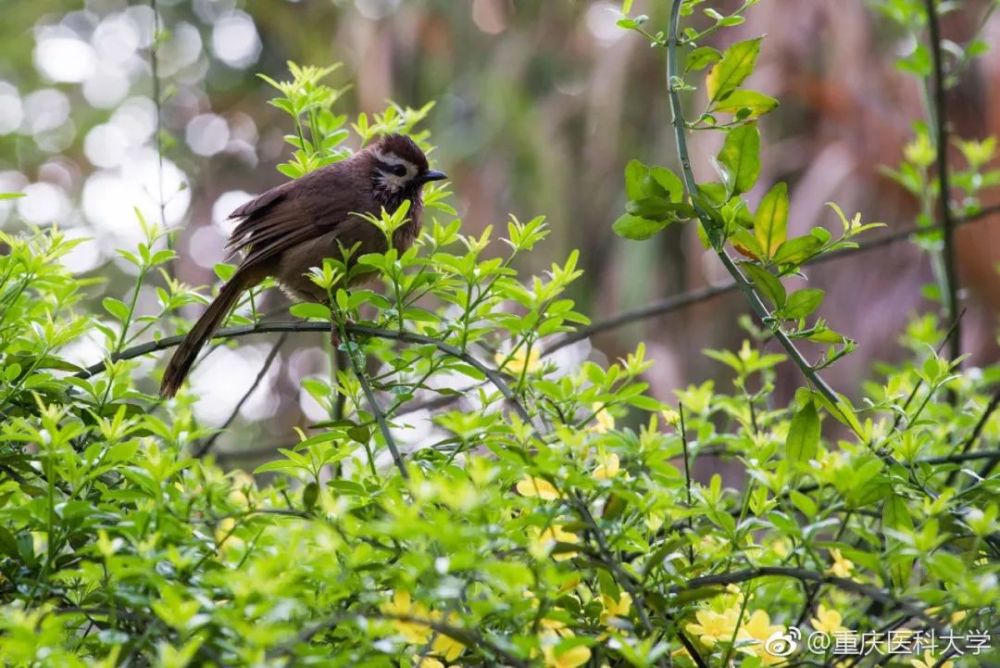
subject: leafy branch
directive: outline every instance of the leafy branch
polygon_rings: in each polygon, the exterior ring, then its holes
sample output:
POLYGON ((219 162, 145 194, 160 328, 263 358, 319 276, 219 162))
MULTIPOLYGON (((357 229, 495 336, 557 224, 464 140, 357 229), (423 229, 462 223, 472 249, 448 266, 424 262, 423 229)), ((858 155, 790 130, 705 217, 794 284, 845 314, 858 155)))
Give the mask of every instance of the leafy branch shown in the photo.
POLYGON ((766 324, 772 323, 771 328, 775 337, 804 375, 830 403, 832 409, 839 407, 842 401, 795 345, 776 321, 754 286, 738 267, 722 245, 720 223, 712 217, 700 201, 698 186, 694 178, 688 151, 684 116, 679 93, 680 85, 677 51, 678 43, 678 28, 681 15, 680 11, 684 0, 673 0, 668 31, 667 84, 678 156, 681 166, 684 184, 691 198, 694 211, 710 239, 720 260, 733 279, 736 288, 742 292, 756 315, 766 324))
MULTIPOLYGON (((736 281, 723 284, 693 289, 646 305, 624 311, 605 319, 578 328, 547 346, 543 354, 548 354, 582 340, 639 321, 663 315, 736 291, 738 287, 736 281)), ((873 251, 911 238, 914 234, 924 233, 935 228, 912 224, 875 239, 862 243, 856 248, 846 248, 815 256, 801 266, 815 266, 873 251)), ((1000 212, 1000 205, 993 205, 953 220, 956 228, 986 220, 991 216, 1000 212)))

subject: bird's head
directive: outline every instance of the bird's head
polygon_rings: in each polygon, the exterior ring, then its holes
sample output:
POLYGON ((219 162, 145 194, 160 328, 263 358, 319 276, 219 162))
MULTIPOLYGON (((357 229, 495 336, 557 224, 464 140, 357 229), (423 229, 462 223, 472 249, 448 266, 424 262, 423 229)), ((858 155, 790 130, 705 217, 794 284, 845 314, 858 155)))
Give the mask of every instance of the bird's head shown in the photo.
POLYGON ((383 137, 368 149, 372 158, 372 181, 374 190, 377 196, 386 201, 399 201, 417 196, 425 183, 448 178, 443 172, 429 169, 427 158, 423 152, 413 140, 401 134, 391 134, 383 137))

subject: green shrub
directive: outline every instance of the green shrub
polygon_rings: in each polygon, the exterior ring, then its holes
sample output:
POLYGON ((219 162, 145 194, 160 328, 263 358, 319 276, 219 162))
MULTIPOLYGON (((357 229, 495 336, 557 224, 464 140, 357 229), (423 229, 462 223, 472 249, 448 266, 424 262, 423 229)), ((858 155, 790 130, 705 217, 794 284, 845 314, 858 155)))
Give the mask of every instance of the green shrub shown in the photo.
MULTIPOLYGON (((212 433, 194 420, 190 392, 166 404, 151 394, 155 380, 137 373, 137 358, 177 344, 171 328, 180 307, 206 299, 161 271, 174 253, 156 248, 163 233, 147 225, 147 243, 121 255, 138 268, 137 286, 121 299, 104 298, 102 315, 80 307, 96 288, 75 279, 57 260, 73 246, 56 230, 0 238, 10 249, 0 260, 0 656, 7 665, 671 665, 773 665, 787 660, 823 665, 852 658, 867 632, 905 643, 897 663, 950 657, 946 633, 968 654, 997 627, 998 490, 996 396, 1000 367, 964 371, 934 351, 946 338, 933 315, 915 320, 903 339, 911 359, 867 381, 859 407, 825 390, 817 372, 851 350, 852 342, 813 317, 823 298, 815 289, 788 293, 780 280, 821 255, 848 248, 865 227, 844 217, 842 239, 816 230, 799 239, 786 239, 787 192, 777 185, 753 215, 741 196, 756 179, 759 141, 753 120, 772 106, 765 95, 737 88, 747 70, 720 89, 718 67, 760 47, 755 39, 721 53, 695 49, 709 69, 710 113, 731 113, 719 182, 692 187, 691 176, 633 162, 625 173, 629 208, 615 228, 633 238, 697 217, 707 245, 726 257, 727 240, 747 258, 728 262, 764 323, 738 351, 706 351, 733 372, 732 389, 694 383, 665 404, 647 394, 645 348, 611 364, 557 364, 553 354, 585 319, 564 292, 580 274, 575 253, 542 276, 519 277, 512 263, 545 239, 544 220, 508 221, 502 257, 489 253, 495 232, 467 237, 441 189, 428 193, 429 223, 414 249, 364 256, 360 264, 379 270, 384 289, 336 290, 333 309, 316 303, 293 306, 291 322, 262 322, 254 309, 233 317, 221 338, 340 328, 347 362, 329 381, 310 379, 304 387, 330 415, 252 476, 195 456, 212 433), (812 382, 786 406, 773 401, 775 369, 793 356, 812 382), (105 338, 108 362, 83 370, 64 360, 67 347, 95 330, 105 338), (729 462, 733 479, 694 480, 690 468, 705 458, 729 462), (793 343, 808 339, 829 347, 821 364, 798 361, 793 343), (414 412, 435 396, 431 435, 414 438, 414 412), (139 285, 156 282, 160 311, 137 313, 139 285), (788 352, 764 353, 763 344, 777 336, 788 352)), ((331 110, 338 93, 320 82, 329 70, 295 68, 275 103, 294 118, 293 157, 281 170, 291 177, 347 156, 345 118, 331 110)), ((427 147, 430 138, 414 129, 427 111, 392 108, 372 120, 363 116, 351 127, 362 142, 387 129, 410 132, 427 147)), ((315 274, 321 286, 345 267, 329 262, 315 274)), ((388 228, 403 220, 402 210, 372 222, 388 228)), ((624 25, 642 31, 642 19, 624 19, 624 25)))

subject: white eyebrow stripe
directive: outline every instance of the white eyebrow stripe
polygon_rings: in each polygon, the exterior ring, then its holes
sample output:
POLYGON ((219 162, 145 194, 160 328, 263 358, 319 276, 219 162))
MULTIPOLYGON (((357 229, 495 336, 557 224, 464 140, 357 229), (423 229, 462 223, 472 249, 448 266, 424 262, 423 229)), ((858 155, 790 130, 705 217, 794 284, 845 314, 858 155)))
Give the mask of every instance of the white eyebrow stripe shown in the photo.
POLYGON ((375 158, 379 161, 389 165, 402 165, 407 167, 411 167, 415 166, 411 162, 392 153, 383 153, 378 150, 374 151, 375 158))

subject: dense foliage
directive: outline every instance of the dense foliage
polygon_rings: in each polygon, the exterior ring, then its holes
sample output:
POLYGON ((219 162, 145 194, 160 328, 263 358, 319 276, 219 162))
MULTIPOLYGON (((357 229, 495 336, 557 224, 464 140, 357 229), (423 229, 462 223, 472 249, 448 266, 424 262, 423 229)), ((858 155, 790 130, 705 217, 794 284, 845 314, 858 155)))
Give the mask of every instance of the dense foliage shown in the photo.
MULTIPOLYGON (((79 306, 96 287, 73 276, 58 261, 75 244, 56 229, 0 237, 9 249, 0 259, 0 655, 9 665, 550 665, 764 665, 885 660, 930 667, 946 660, 995 660, 1000 532, 996 443, 1000 427, 994 413, 1000 366, 972 370, 941 356, 951 322, 932 314, 916 318, 901 339, 908 361, 879 367, 850 400, 828 389, 819 372, 850 352, 855 343, 818 317, 824 294, 815 288, 790 290, 787 279, 827 254, 850 250, 870 227, 834 208, 841 232, 836 238, 823 228, 789 238, 787 186, 773 185, 753 212, 744 198, 760 172, 760 137, 755 124, 777 101, 740 86, 752 71, 762 40, 739 41, 722 52, 700 44, 704 37, 739 21, 752 2, 727 15, 706 9, 712 27, 677 33, 679 22, 702 2, 676 2, 670 31, 650 35, 642 17, 623 17, 621 25, 672 51, 684 46, 686 62, 671 56, 670 86, 682 173, 634 161, 625 172, 627 211, 614 225, 623 237, 648 238, 667 226, 692 221, 744 291, 757 317, 741 349, 705 351, 732 372, 732 388, 695 382, 668 398, 653 399, 643 376, 651 372, 644 347, 607 366, 567 355, 575 328, 589 323, 564 293, 581 272, 575 253, 540 276, 518 276, 514 260, 537 249, 548 233, 543 218, 508 221, 502 234, 465 235, 443 187, 426 194, 429 222, 413 249, 362 256, 353 269, 329 260, 313 277, 330 292, 330 304, 299 304, 289 309, 294 321, 263 320, 250 293, 220 336, 219 346, 271 332, 338 331, 336 374, 303 385, 329 415, 252 475, 198 457, 212 433, 193 418, 191 393, 161 403, 140 359, 176 344, 181 310, 207 297, 171 278, 165 232, 140 219, 147 242, 120 255, 136 268, 136 285, 94 314, 79 306), (716 183, 695 184, 683 146, 685 132, 715 128, 726 133, 716 183), (66 348, 94 329, 104 337, 108 361, 86 370, 64 360, 66 348), (808 382, 787 406, 774 402, 775 368, 785 363, 799 366, 808 382), (698 85, 703 69, 706 106, 696 122, 684 120, 679 98, 698 85), (377 270, 381 288, 339 289, 345 272, 377 270), (137 313, 139 287, 156 283, 160 310, 137 313), (725 472, 696 479, 705 462, 726 462, 725 472), (815 364, 796 345, 821 345, 815 364)), ((340 158, 384 131, 405 131, 430 149, 419 122, 431 110, 394 108, 350 122, 335 107, 340 93, 323 82, 332 70, 291 66, 292 81, 277 83, 275 105, 290 115, 292 157, 280 170, 293 178, 340 158)), ((923 130, 897 174, 923 177, 936 151, 923 130)), ((389 236, 408 214, 405 208, 371 220, 389 236)))

